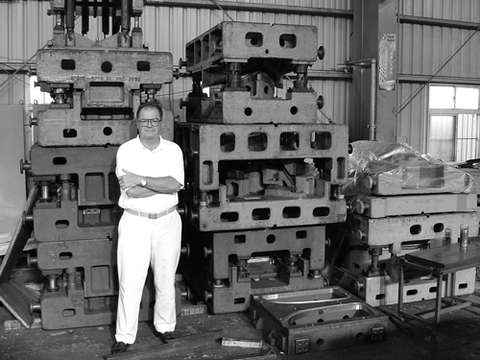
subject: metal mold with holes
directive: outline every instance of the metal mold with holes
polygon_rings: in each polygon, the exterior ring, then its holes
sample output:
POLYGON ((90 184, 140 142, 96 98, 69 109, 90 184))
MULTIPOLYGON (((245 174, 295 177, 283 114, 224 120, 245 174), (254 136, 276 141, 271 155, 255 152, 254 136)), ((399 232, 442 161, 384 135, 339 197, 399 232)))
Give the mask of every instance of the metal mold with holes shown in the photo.
MULTIPOLYGON (((187 71, 194 72, 215 67, 220 63, 245 62, 252 58, 277 59, 284 59, 293 64, 313 64, 317 59, 318 36, 316 27, 312 26, 237 22, 224 21, 200 35, 186 44, 186 53, 187 71)), ((209 86, 208 82, 205 86, 209 86)))
POLYGON ((313 65, 317 58, 323 58, 323 51, 317 50, 318 42, 317 28, 313 26, 227 22, 223 22, 192 40, 185 45, 186 60, 180 62, 187 67, 188 74, 194 78, 194 87, 186 101, 180 103, 188 108, 186 113, 188 122, 239 124, 268 123, 315 123, 317 118, 317 106, 321 103, 314 90, 308 87, 306 80, 307 68, 313 65), (278 89, 283 88, 282 77, 289 73, 297 73, 293 89, 288 89, 281 98, 278 89), (212 88, 209 96, 203 93, 199 85, 212 88), (220 84, 227 84, 220 90, 215 87, 220 84))
POLYGON ((190 255, 187 261, 184 272, 193 290, 200 294, 205 293, 207 304, 213 313, 222 313, 246 311, 252 294, 266 294, 279 291, 294 290, 300 291, 306 289, 320 288, 324 286, 325 280, 320 274, 325 265, 325 226, 309 226, 290 228, 269 228, 259 231, 253 230, 205 233, 198 234, 196 239, 190 243, 190 255))
POLYGON ((400 250, 401 243, 411 241, 441 239, 445 238, 445 231, 448 227, 452 230, 451 238, 455 240, 460 237, 460 226, 463 224, 470 226, 472 236, 478 235, 478 220, 476 212, 427 214, 381 218, 373 219, 355 214, 347 218, 347 223, 354 236, 363 243, 372 246, 383 246, 394 245, 393 253, 397 254, 400 250), (384 235, 388 233, 388 238, 384 235))
POLYGON ((388 323, 388 317, 376 309, 366 304, 359 299, 340 287, 335 286, 321 289, 299 292, 298 294, 289 292, 264 295, 256 295, 252 296, 249 312, 251 318, 257 329, 262 331, 265 339, 279 350, 290 355, 312 352, 350 346, 383 340, 388 323))
POLYGON ((190 124, 186 123, 178 127, 185 153, 187 168, 186 172, 192 179, 185 198, 188 216, 194 225, 202 231, 222 231, 232 229, 248 229, 279 226, 319 225, 346 221, 346 204, 341 191, 341 185, 346 182, 347 160, 347 127, 339 125, 305 124, 251 125, 252 126, 230 125, 190 124))
POLYGON ((119 145, 135 136, 136 132, 134 117, 136 109, 140 104, 141 91, 159 91, 163 84, 173 82, 173 65, 171 53, 152 52, 142 49, 132 49, 104 48, 100 46, 42 49, 37 52, 37 69, 38 83, 42 91, 49 92, 54 96, 55 102, 46 110, 38 112, 38 143, 42 146, 100 146, 108 144, 119 145))
MULTIPOLYGON (((398 279, 387 274, 374 276, 368 276, 351 272, 340 267, 337 284, 350 291, 371 306, 392 305, 398 303, 398 279)), ((429 274, 413 277, 406 274, 403 289, 403 302, 407 303, 417 301, 436 299, 437 280, 429 274)), ((455 296, 472 294, 475 290, 476 269, 472 268, 457 272, 452 286, 455 290, 455 296)), ((442 288, 442 297, 449 296, 453 296, 453 294, 446 294, 447 283, 447 279, 443 279, 444 285, 442 288)))
POLYGON ((38 180, 42 190, 40 199, 36 202, 33 213, 36 240, 40 242, 47 241, 65 241, 85 239, 117 238, 117 225, 122 212, 117 203, 120 192, 118 181, 115 174, 115 158, 118 147, 51 147, 45 148, 34 144, 31 149, 31 174, 38 180), (51 190, 55 188, 62 189, 55 191, 51 190))

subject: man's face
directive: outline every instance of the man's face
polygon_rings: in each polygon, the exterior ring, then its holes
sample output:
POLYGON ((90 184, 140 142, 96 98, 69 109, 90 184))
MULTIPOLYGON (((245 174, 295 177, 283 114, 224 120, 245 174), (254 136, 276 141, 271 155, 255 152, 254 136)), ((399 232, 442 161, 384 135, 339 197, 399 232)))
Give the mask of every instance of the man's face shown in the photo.
POLYGON ((158 109, 151 107, 144 107, 140 112, 137 121, 137 128, 139 132, 140 139, 150 140, 159 138, 162 121, 156 125, 149 121, 145 124, 142 124, 139 120, 143 119, 147 120, 154 119, 161 119, 158 109))

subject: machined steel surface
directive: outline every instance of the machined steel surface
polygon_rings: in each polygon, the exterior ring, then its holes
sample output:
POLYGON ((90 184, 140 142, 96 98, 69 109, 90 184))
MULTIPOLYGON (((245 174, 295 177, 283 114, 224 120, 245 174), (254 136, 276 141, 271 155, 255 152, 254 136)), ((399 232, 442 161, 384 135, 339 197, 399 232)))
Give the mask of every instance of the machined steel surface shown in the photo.
POLYGON ((435 213, 466 212, 471 212, 476 211, 477 205, 477 193, 467 194, 462 194, 447 193, 445 194, 430 194, 426 195, 394 196, 383 197, 377 196, 358 196, 353 202, 354 209, 356 213, 370 218, 379 218, 391 216, 398 216, 418 214, 424 213, 429 214, 435 213))
MULTIPOLYGON (((311 295, 311 301, 304 301, 300 303, 292 298, 292 303, 278 303, 271 293, 267 297, 260 295, 252 296, 249 313, 257 329, 261 330, 267 342, 281 351, 291 355, 356 345, 364 343, 383 340, 388 323, 388 317, 338 286, 312 290, 311 295), (321 304, 317 303, 319 297, 326 298, 330 296, 330 301, 321 304)), ((283 293, 278 293, 279 298, 283 293)))
POLYGON ((455 240, 459 238, 460 234, 460 226, 463 224, 468 225, 472 236, 478 235, 478 218, 475 212, 429 214, 389 217, 374 219, 355 214, 348 217, 347 222, 350 229, 357 239, 361 240, 362 243, 371 246, 384 246, 393 245, 393 254, 398 254, 401 248, 401 242, 438 239, 445 239, 445 229, 450 228, 452 232, 451 238, 455 240))

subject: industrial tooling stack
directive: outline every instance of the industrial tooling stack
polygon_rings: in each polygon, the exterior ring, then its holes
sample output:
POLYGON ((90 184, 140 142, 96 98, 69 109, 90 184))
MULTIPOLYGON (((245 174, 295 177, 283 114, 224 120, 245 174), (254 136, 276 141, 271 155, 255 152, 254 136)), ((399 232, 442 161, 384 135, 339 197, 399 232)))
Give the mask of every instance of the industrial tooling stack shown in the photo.
MULTIPOLYGON (((120 191, 115 173, 115 157, 119 145, 136 136, 135 112, 142 100, 153 100, 163 84, 171 82, 173 77, 172 57, 170 53, 152 52, 144 47, 139 19, 143 11, 143 1, 123 2, 121 12, 112 9, 109 2, 97 3, 93 9, 83 6, 78 8, 74 0, 52 2, 51 15, 55 17, 54 35, 47 47, 38 51, 36 72, 41 90, 50 93, 54 101, 47 109, 38 112, 36 122, 38 137, 30 152, 30 161, 24 162, 23 169, 28 171, 37 191, 32 192, 29 201, 33 201, 33 227, 37 250, 36 257, 31 258, 46 279, 40 301, 32 305, 32 310, 40 311, 43 329, 51 329, 110 324, 114 318, 116 310, 116 296, 118 291, 116 269, 117 224, 121 213, 117 204, 120 191), (82 35, 87 33, 89 13, 97 12, 102 15, 103 34, 108 35, 112 24, 112 36, 100 41, 93 41, 82 35), (82 13, 82 34, 74 33, 75 15, 82 13)), ((151 316, 150 304, 153 300, 151 293, 145 290, 140 317, 143 321, 151 316)), ((173 138, 173 114, 165 110, 166 122, 170 121, 170 131, 173 138)))
POLYGON ((181 60, 192 80, 192 91, 181 105, 186 107, 186 121, 177 124, 176 136, 183 149, 186 161, 185 215, 191 227, 185 237, 191 250, 184 271, 185 278, 196 294, 205 300, 210 310, 216 314, 249 310, 253 321, 266 335, 269 342, 288 354, 294 354, 330 348, 340 343, 344 346, 382 338, 387 319, 338 287, 327 287, 322 272, 325 266, 326 224, 345 222, 347 207, 341 188, 347 182, 348 130, 345 125, 323 124, 316 120, 318 95, 307 86, 307 70, 324 51, 318 47, 317 28, 309 26, 231 22, 223 22, 186 44, 186 60, 181 60), (286 73, 294 78, 293 85, 280 97, 280 86, 286 73))
MULTIPOLYGON (((398 300, 398 282, 396 261, 406 253, 458 242, 462 231, 473 236, 478 235, 477 198, 474 181, 470 175, 443 162, 427 154, 421 154, 408 145, 374 141, 359 141, 351 144, 354 149, 350 156, 349 169, 349 182, 344 191, 351 209, 347 217, 348 235, 345 240, 343 263, 341 261, 335 276, 339 284, 373 306, 395 304, 398 300)), ((414 271, 406 274, 403 297, 405 302, 436 298, 436 279, 432 276, 414 271)), ((463 295, 473 293, 475 281, 475 267, 457 272, 452 284, 441 288, 454 293, 441 296, 463 295)))

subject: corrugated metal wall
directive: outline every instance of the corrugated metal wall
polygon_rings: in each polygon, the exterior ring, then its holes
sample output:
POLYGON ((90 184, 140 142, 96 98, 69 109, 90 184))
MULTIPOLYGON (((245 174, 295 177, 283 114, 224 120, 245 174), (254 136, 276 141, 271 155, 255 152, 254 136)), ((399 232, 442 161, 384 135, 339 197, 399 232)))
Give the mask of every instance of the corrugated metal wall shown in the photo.
POLYGON ((424 86, 424 84, 408 83, 400 84, 397 94, 399 108, 406 107, 398 114, 397 121, 397 142, 406 142, 419 151, 425 152, 426 126, 426 110, 428 97, 426 89, 421 90, 424 86), (414 97, 411 95, 419 93, 414 97))
POLYGON ((419 24, 414 24, 407 21, 399 21, 399 38, 398 59, 399 79, 411 79, 400 83, 397 99, 397 111, 402 110, 397 116, 397 134, 400 141, 406 140, 410 145, 422 151, 426 151, 427 100, 428 82, 439 82, 444 81, 460 83, 473 83, 480 75, 480 32, 465 28, 465 23, 480 23, 480 2, 476 0, 399 0, 398 5, 399 19, 403 16, 426 18, 427 20, 438 19, 448 20, 448 24, 441 25, 419 24))
POLYGON ((476 0, 410 0, 399 0, 399 13, 403 15, 407 15, 427 17, 432 17, 436 18, 469 22, 478 22, 480 7, 480 2, 476 0))
MULTIPOLYGON (((12 73, 22 65, 29 62, 35 54, 38 49, 46 45, 47 40, 52 38, 53 21, 52 17, 47 16, 47 10, 50 6, 50 2, 28 1, 20 1, 16 2, 0 2, 0 69, 12 73)), ((18 104, 26 99, 26 93, 28 93, 28 79, 19 73, 14 76, 9 76, 5 74, 0 74, 0 104, 18 104)), ((27 65, 24 69, 29 69, 27 65)))
MULTIPOLYGON (((266 12, 261 13, 252 11, 228 11, 194 8, 171 7, 147 5, 141 18, 141 25, 144 35, 144 41, 149 43, 149 50, 172 52, 175 66, 179 58, 185 57, 184 50, 186 43, 222 21, 227 21, 231 18, 236 21, 290 24, 313 25, 318 28, 319 46, 323 45, 327 51, 324 61, 318 60, 311 69, 312 77, 310 84, 317 93, 324 96, 325 106, 322 111, 327 117, 340 124, 345 123, 348 116, 348 98, 350 83, 347 79, 315 80, 315 72, 336 69, 349 58, 349 38, 351 30, 351 17, 329 17, 266 12)), ((0 63, 23 63, 32 57, 38 48, 42 48, 53 35, 53 18, 46 14, 51 4, 46 1, 21 1, 17 2, 0 3, 0 63)), ((9 76, 0 74, 0 84, 4 83, 0 88, 0 104, 17 104, 21 101, 29 101, 27 88, 25 82, 29 80, 25 75, 9 76)), ((343 10, 350 10, 350 0, 259 0, 248 2, 254 4, 269 4, 273 6, 310 7, 343 10)), ((172 85, 164 88, 161 95, 166 107, 171 107, 176 115, 182 114, 178 107, 178 102, 181 97, 185 98, 191 88, 191 79, 175 80, 172 85)), ((101 18, 90 19, 90 29, 87 35, 90 39, 103 38, 101 31, 101 18)), ((77 19, 77 32, 80 32, 81 19, 77 19)))
MULTIPOLYGON (((167 51, 172 53, 175 62, 184 55, 185 43, 222 21, 231 18, 240 21, 316 25, 319 31, 319 45, 326 47, 326 58, 322 61, 317 61, 311 70, 311 86, 326 99, 323 115, 338 123, 345 123, 350 116, 348 107, 351 82, 344 79, 323 80, 315 78, 315 74, 321 71, 338 69, 339 65, 349 58, 349 39, 351 31, 351 19, 347 17, 330 17, 247 11, 229 11, 225 13, 220 10, 158 6, 147 5, 141 19, 145 42, 149 42, 151 51, 167 51)), ((426 79, 433 74, 446 78, 469 81, 480 76, 480 34, 476 33, 458 53, 451 57, 475 31, 451 27, 415 24, 399 21, 398 39, 398 66, 400 82, 397 88, 397 117, 398 141, 406 141, 419 150, 425 150, 427 92, 426 79), (423 80, 401 81, 402 77, 423 76, 423 80)), ((19 73, 15 76, 7 76, 4 71, 13 71, 32 58, 38 48, 43 47, 52 36, 53 18, 46 14, 51 4, 47 1, 0 2, 0 71, 0 104, 16 104, 28 100, 28 77, 19 73)), ((408 16, 443 19, 474 23, 479 22, 480 4, 479 0, 398 0, 399 17, 408 16)), ((350 10, 350 0, 259 0, 248 2, 254 4, 269 4, 273 6, 314 7, 341 10, 350 10)), ((185 97, 190 89, 190 79, 181 79, 163 89, 162 98, 166 106, 171 107, 177 115, 181 113, 177 105, 180 98, 185 97)), ((102 38, 99 18, 90 22, 89 39, 102 38)))

